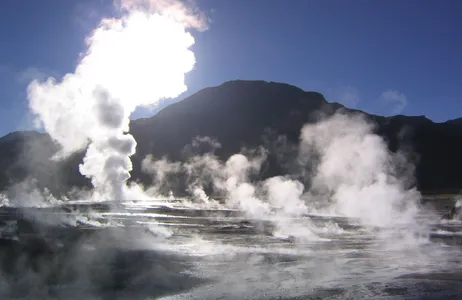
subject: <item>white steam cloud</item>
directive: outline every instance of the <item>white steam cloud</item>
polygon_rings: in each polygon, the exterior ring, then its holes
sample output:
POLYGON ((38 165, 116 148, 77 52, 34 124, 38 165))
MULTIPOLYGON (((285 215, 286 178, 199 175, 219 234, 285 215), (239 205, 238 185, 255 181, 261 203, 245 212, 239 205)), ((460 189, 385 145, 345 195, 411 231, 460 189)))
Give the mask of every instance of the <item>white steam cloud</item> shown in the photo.
POLYGON ((120 5, 124 13, 120 19, 104 19, 87 39, 87 49, 73 73, 65 75, 62 79, 48 78, 45 82, 33 81, 28 88, 28 95, 31 111, 37 115, 43 127, 62 148, 61 155, 65 156, 90 144, 84 161, 80 168, 81 173, 90 178, 98 193, 113 199, 121 199, 125 197, 125 182, 129 178, 132 167, 130 156, 135 153, 136 143, 133 137, 126 133, 129 129, 129 117, 136 107, 154 105, 164 98, 175 97, 187 90, 184 80, 185 73, 191 71, 195 63, 195 57, 190 48, 194 43, 194 38, 186 29, 191 27, 202 28, 201 23, 192 22, 200 19, 184 6, 172 1, 122 1, 120 5))
POLYGON ((313 125, 307 125, 302 129, 300 151, 301 156, 310 155, 314 152, 319 153, 319 161, 313 178, 311 191, 313 199, 320 199, 321 205, 327 206, 336 212, 349 217, 360 218, 364 223, 381 226, 391 226, 397 222, 410 221, 415 214, 416 202, 420 195, 415 189, 406 189, 407 178, 402 178, 397 172, 397 168, 401 162, 400 157, 390 152, 384 140, 379 136, 373 133, 373 126, 361 115, 350 116, 339 114, 313 125))

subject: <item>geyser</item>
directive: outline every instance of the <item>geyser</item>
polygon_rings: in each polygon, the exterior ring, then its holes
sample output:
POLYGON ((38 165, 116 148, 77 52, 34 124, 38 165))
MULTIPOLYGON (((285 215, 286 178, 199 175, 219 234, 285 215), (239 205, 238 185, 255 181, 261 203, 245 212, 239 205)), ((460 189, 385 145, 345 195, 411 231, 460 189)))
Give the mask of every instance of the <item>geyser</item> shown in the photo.
POLYGON ((77 150, 88 147, 80 172, 91 180, 95 188, 95 197, 102 197, 108 200, 119 200, 127 197, 126 182, 132 169, 130 158, 135 152, 136 142, 129 133, 129 116, 137 107, 154 105, 164 98, 175 97, 187 90, 184 80, 185 73, 191 71, 195 63, 195 57, 190 48, 194 43, 194 38, 187 30, 191 28, 203 29, 203 21, 182 5, 171 1, 122 1, 120 6, 122 14, 120 18, 103 19, 100 24, 86 40, 87 47, 73 73, 67 74, 59 80, 48 78, 45 82, 33 81, 28 85, 28 97, 31 111, 37 115, 40 124, 62 148, 57 157, 63 157, 77 150))

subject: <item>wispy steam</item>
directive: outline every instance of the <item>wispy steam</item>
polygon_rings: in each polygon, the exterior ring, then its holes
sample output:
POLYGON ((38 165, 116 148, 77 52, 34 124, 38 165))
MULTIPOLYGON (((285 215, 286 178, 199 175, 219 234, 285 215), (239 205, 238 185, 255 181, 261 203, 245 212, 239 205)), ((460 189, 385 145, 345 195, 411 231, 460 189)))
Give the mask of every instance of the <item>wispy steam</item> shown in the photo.
POLYGON ((192 0, 187 1, 169 0, 115 0, 115 2, 121 9, 130 11, 135 10, 151 11, 155 12, 160 11, 164 14, 172 18, 186 27, 194 28, 200 30, 206 30, 208 27, 208 20, 205 14, 198 9, 192 0))
POLYGON ((328 89, 327 94, 330 99, 338 102, 350 108, 356 108, 361 101, 361 94, 358 88, 354 86, 350 85, 342 85, 332 88, 328 89))
POLYGON ((406 95, 398 91, 394 90, 387 90, 380 95, 379 99, 383 102, 388 105, 392 105, 393 107, 391 113, 395 115, 400 113, 405 109, 408 104, 408 101, 406 95))
MULTIPOLYGON (((304 187, 302 183, 283 176, 273 177, 263 181, 258 180, 260 169, 266 158, 266 151, 262 149, 256 151, 251 151, 247 154, 240 153, 232 155, 224 162, 212 153, 208 153, 193 156, 183 163, 171 162, 164 158, 155 161, 150 155, 144 159, 142 164, 144 171, 153 175, 155 191, 161 191, 163 185, 168 185, 172 180, 161 180, 174 173, 177 179, 181 173, 185 175, 185 188, 195 203, 195 205, 210 207, 220 205, 213 199, 217 196, 223 199, 223 204, 225 208, 235 209, 239 211, 246 217, 255 221, 271 221, 275 227, 273 234, 287 236, 294 236, 300 238, 313 237, 311 231, 303 225, 294 223, 291 218, 303 216, 308 213, 308 209, 302 197, 304 187)), ((203 138, 193 140, 192 145, 196 145, 201 141, 206 141, 209 145, 210 139, 203 138)), ((219 145, 215 140, 212 145, 219 145)))
POLYGON ((184 75, 192 69, 195 63, 194 54, 188 49, 194 44, 194 38, 185 28, 200 26, 192 21, 196 18, 184 6, 171 1, 122 1, 121 6, 125 11, 120 19, 104 19, 87 39, 87 49, 73 73, 65 75, 61 80, 50 78, 44 82, 32 81, 27 89, 31 109, 39 118, 44 128, 62 147, 61 155, 65 155, 89 145, 84 162, 80 167, 81 173, 91 179, 94 186, 108 197, 118 199, 124 198, 125 183, 133 166, 129 158, 135 151, 136 143, 132 136, 127 134, 130 114, 139 106, 155 105, 160 99, 177 96, 186 90, 184 75))
POLYGON ((156 161, 149 156, 143 162, 144 169, 160 178, 165 178, 165 173, 186 173, 186 188, 195 199, 205 203, 216 194, 224 197, 226 207, 237 209, 252 219, 272 221, 276 226, 277 234, 302 238, 313 237, 311 224, 307 222, 300 224, 291 219, 314 213, 324 212, 360 220, 362 224, 392 228, 400 224, 412 224, 417 210, 416 205, 420 195, 415 189, 409 186, 413 168, 405 159, 401 153, 393 153, 389 151, 386 143, 379 135, 375 134, 373 124, 360 114, 335 114, 316 123, 306 125, 302 130, 300 139, 299 158, 293 158, 307 170, 298 173, 297 179, 302 176, 301 180, 295 180, 290 174, 270 178, 263 180, 257 176, 266 156, 264 151, 253 157, 241 153, 230 156, 226 162, 222 162, 213 154, 209 153, 194 156, 182 164, 169 162, 164 159, 156 161))
POLYGON ((24 84, 28 84, 30 81, 35 80, 42 81, 47 79, 50 75, 54 75, 56 72, 49 70, 41 68, 31 67, 29 67, 17 73, 16 76, 17 81, 24 84))

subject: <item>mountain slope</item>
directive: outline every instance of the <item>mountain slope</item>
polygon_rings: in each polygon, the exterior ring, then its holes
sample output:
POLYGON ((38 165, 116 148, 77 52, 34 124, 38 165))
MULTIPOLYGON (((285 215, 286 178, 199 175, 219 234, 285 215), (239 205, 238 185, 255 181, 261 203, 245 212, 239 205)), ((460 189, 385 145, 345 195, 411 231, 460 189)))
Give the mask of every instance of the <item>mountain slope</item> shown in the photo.
MULTIPOLYGON (((314 92, 306 92, 294 86, 286 84, 261 81, 231 81, 216 87, 206 88, 180 102, 175 103, 165 108, 153 117, 131 121, 131 131, 138 143, 136 155, 132 159, 134 165, 133 178, 149 184, 149 178, 141 172, 141 161, 148 153, 158 158, 166 155, 174 161, 184 158, 186 146, 197 136, 206 136, 213 137, 221 143, 221 147, 215 153, 223 159, 234 153, 239 152, 242 147, 252 148, 262 145, 270 150, 270 156, 262 175, 267 176, 283 173, 287 170, 280 160, 282 150, 273 143, 278 136, 285 136, 288 146, 297 144, 302 126, 306 123, 316 122, 322 116, 329 116, 338 111, 353 111, 337 103, 328 103, 321 94, 314 92)), ((462 190, 462 157, 462 124, 458 119, 444 123, 435 123, 422 116, 415 117, 395 116, 389 118, 366 114, 377 126, 377 133, 384 137, 392 151, 403 149, 415 154, 417 185, 420 190, 462 190)), ((84 153, 79 153, 63 162, 49 162, 49 168, 42 168, 40 172, 27 170, 22 162, 18 168, 19 152, 10 150, 16 145, 15 138, 0 139, 0 163, 3 167, 2 188, 7 187, 6 179, 12 179, 7 170, 15 169, 23 178, 27 172, 35 177, 39 174, 40 180, 49 183, 54 180, 58 182, 53 185, 57 190, 64 190, 70 186, 88 184, 88 180, 81 177, 78 172, 78 164, 84 153)), ((45 157, 50 157, 55 149, 41 149, 40 161, 47 161, 45 157)), ((283 154, 293 158, 295 153, 291 147, 286 147, 283 154)), ((22 139, 31 140, 30 133, 22 139)), ((22 179, 18 174, 13 180, 22 179)))

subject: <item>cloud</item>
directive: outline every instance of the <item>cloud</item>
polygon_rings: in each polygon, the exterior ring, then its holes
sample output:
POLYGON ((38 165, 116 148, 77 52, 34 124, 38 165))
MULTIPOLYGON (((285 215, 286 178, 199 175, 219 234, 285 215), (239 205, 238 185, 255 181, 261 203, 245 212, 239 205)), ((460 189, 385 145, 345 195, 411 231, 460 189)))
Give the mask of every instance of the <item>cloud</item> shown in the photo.
POLYGON ((405 94, 395 90, 388 90, 386 91, 381 93, 380 97, 379 95, 379 100, 383 103, 389 105, 393 105, 393 108, 391 112, 393 115, 399 114, 403 111, 408 104, 408 102, 407 98, 405 94))

